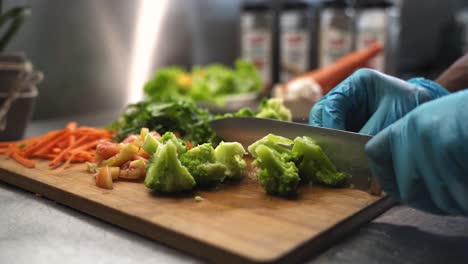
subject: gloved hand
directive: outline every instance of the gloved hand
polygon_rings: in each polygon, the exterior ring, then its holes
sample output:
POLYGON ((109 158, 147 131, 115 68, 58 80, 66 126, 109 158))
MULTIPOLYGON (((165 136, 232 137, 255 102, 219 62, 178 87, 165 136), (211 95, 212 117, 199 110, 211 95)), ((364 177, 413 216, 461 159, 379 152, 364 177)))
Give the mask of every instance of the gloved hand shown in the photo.
POLYGON ((413 109, 423 103, 440 97, 450 93, 434 82, 420 78, 413 79, 409 81, 404 81, 381 73, 370 69, 360 69, 354 73, 318 101, 311 110, 309 117, 309 123, 312 125, 351 131, 366 134, 374 135, 400 118, 413 109))
POLYGON ((403 202, 411 206, 435 213, 463 214, 468 216, 468 91, 464 90, 424 104, 409 113, 404 117, 380 132, 366 144, 366 153, 369 159, 372 173, 378 180, 384 190, 403 202))

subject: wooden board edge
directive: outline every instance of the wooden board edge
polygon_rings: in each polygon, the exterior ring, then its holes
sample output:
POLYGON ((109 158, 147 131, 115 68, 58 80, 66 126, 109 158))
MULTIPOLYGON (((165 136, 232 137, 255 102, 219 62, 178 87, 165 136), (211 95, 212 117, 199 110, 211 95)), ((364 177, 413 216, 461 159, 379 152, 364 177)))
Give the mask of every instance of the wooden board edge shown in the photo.
POLYGON ((335 227, 327 230, 284 255, 270 259, 254 259, 247 256, 241 256, 222 248, 199 241, 191 237, 173 230, 169 230, 134 216, 72 194, 54 186, 26 177, 19 177, 15 173, 0 168, 0 180, 9 184, 31 192, 40 194, 49 199, 75 210, 82 212, 106 222, 116 225, 121 228, 159 242, 172 248, 175 248, 201 258, 215 262, 232 263, 285 263, 298 262, 316 255, 330 247, 336 240, 342 238, 355 228, 370 221, 394 205, 396 203, 389 197, 384 197, 369 206, 338 223, 335 227), (149 224, 155 227, 150 230, 145 227, 149 224), (92 209, 88 204, 92 203, 92 209), (180 243, 181 239, 186 242, 180 243), (205 250, 208 248, 212 250, 205 250))
POLYGON ((357 228, 371 221, 398 203, 395 200, 389 196, 386 195, 369 206, 359 211, 343 220, 330 229, 324 231, 317 236, 301 245, 285 255, 269 262, 270 263, 299 263, 303 261, 317 256, 329 248, 340 239, 344 238, 357 228))

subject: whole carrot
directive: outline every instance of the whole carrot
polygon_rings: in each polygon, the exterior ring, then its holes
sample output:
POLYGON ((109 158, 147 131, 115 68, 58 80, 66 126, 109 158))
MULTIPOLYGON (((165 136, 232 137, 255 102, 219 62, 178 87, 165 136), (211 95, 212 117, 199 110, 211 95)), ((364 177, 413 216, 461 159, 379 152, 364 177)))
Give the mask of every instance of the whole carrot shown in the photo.
POLYGON ((284 88, 287 89, 289 85, 299 80, 310 79, 316 82, 321 86, 323 95, 325 94, 346 78, 356 70, 365 66, 367 62, 378 54, 383 50, 383 45, 376 42, 369 46, 368 49, 356 51, 342 57, 332 64, 310 72, 300 75, 293 79, 285 83, 284 88))

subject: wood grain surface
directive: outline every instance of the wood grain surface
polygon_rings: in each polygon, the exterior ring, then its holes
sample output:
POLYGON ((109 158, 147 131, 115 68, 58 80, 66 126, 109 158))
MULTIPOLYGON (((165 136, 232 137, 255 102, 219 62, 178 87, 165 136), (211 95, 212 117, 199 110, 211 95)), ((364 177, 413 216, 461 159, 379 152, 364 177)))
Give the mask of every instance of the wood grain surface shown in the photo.
POLYGON ((267 195, 254 179, 246 178, 238 183, 226 183, 214 189, 202 190, 187 194, 174 196, 160 195, 149 190, 140 182, 119 181, 114 183, 114 190, 104 190, 95 186, 93 175, 86 172, 85 164, 78 164, 60 173, 50 173, 47 169, 47 162, 37 162, 38 166, 33 169, 25 168, 10 160, 2 159, 0 161, 0 180, 42 195, 48 198, 129 230, 212 261, 226 263, 253 262, 294 262, 319 252, 359 225, 370 220, 390 207, 393 202, 387 197, 377 197, 355 189, 334 189, 312 186, 302 186, 297 197, 293 199, 285 199, 267 195), (205 199, 200 202, 195 201, 194 195, 200 195, 205 199))

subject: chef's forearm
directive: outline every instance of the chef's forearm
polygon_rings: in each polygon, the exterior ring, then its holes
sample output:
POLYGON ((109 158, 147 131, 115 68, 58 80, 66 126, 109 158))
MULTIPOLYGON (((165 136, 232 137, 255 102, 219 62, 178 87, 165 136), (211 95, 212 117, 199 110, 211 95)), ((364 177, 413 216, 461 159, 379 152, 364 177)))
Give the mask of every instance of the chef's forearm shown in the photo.
POLYGON ((454 63, 439 76, 435 81, 451 92, 454 92, 468 88, 468 53, 459 59, 454 63))

